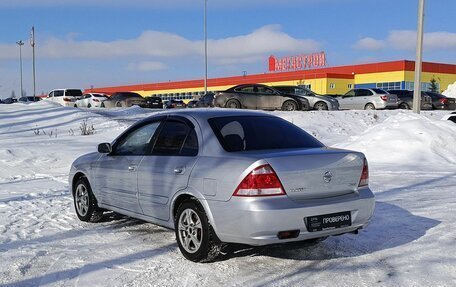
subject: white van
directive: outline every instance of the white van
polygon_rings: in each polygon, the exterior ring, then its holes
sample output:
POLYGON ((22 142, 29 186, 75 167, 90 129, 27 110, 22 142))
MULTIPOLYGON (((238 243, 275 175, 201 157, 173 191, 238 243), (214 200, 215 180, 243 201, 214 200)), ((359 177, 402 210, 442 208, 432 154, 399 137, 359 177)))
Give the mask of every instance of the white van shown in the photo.
POLYGON ((47 98, 45 99, 47 100, 58 103, 64 106, 71 107, 75 106, 74 105, 75 101, 82 98, 82 91, 79 89, 55 89, 50 92, 49 93, 47 98))

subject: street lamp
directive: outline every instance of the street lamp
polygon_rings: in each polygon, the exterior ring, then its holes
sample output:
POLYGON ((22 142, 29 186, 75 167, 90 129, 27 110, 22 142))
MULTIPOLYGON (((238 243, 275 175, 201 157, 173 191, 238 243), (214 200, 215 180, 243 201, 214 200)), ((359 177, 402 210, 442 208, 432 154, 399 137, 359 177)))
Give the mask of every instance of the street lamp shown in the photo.
POLYGON ((205 65, 205 69, 204 88, 205 94, 207 94, 207 80, 208 74, 207 47, 207 18, 206 14, 207 6, 207 0, 204 0, 204 49, 205 65))
POLYGON ((22 54, 21 49, 24 44, 25 43, 21 40, 15 43, 19 45, 20 57, 20 97, 24 96, 23 95, 23 89, 22 72, 22 54))

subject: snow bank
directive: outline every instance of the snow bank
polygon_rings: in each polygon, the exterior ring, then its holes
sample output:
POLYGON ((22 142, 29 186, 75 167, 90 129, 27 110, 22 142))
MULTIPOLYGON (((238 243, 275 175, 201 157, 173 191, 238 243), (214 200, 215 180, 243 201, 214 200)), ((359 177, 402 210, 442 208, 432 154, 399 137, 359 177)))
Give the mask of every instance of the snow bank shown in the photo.
POLYGON ((357 136, 352 137, 349 141, 334 145, 338 147, 361 151, 365 153, 370 163, 376 166, 376 170, 383 169, 394 170, 437 171, 435 170, 448 171, 456 166, 456 125, 449 121, 444 121, 426 118, 425 116, 411 113, 399 113, 388 118, 384 121, 368 129, 364 132, 357 136))
POLYGON ((455 98, 456 98, 456 82, 454 83, 449 85, 447 88, 442 94, 448 97, 455 98))

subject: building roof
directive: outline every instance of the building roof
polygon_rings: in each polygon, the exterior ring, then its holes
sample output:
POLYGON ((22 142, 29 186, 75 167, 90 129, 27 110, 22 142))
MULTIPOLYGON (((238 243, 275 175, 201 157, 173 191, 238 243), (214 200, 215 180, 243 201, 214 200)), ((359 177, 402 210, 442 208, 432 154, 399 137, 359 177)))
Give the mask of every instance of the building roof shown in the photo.
MULTIPOLYGON (((219 86, 234 85, 250 83, 262 83, 304 79, 330 78, 353 79, 355 74, 362 74, 397 71, 414 71, 415 65, 415 61, 402 60, 398 61, 383 62, 373 63, 330 67, 308 70, 304 70, 284 72, 277 72, 239 76, 224 77, 208 79, 207 86, 219 86)), ((204 79, 192 80, 154 83, 131 85, 105 87, 88 89, 84 92, 97 92, 112 93, 122 91, 143 91, 166 90, 176 89, 195 88, 204 86, 204 79)), ((456 65, 450 64, 423 62, 422 68, 422 72, 439 73, 456 74, 456 65)))

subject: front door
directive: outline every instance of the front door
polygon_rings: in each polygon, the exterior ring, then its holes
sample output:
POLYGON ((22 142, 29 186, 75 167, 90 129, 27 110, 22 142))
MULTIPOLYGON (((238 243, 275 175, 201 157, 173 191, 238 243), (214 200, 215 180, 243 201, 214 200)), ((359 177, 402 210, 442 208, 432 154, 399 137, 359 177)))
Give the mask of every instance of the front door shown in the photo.
POLYGON ((164 220, 168 220, 170 215, 170 201, 175 193, 187 187, 189 176, 192 169, 197 160, 198 146, 198 141, 194 126, 190 121, 184 118, 176 117, 169 117, 163 125, 154 145, 151 155, 144 157, 138 170, 138 181, 139 199, 140 205, 145 215, 164 220))
POLYGON ((151 146, 154 134, 162 121, 156 121, 141 125, 126 133, 114 144, 112 154, 104 155, 94 164, 95 188, 100 191, 101 196, 100 200, 104 204, 137 213, 142 213, 138 201, 138 189, 137 182, 138 176, 137 172, 144 155, 150 153, 151 146))
POLYGON ((258 88, 257 109, 265 109, 269 110, 280 109, 281 107, 282 96, 278 94, 273 90, 269 88, 262 86, 258 86, 258 88))
POLYGON ((340 109, 353 109, 353 103, 355 92, 354 90, 351 90, 348 92, 340 98, 338 98, 339 104, 340 109))

